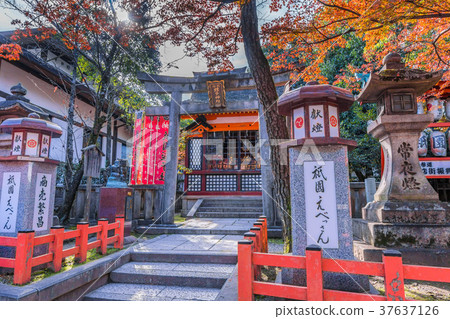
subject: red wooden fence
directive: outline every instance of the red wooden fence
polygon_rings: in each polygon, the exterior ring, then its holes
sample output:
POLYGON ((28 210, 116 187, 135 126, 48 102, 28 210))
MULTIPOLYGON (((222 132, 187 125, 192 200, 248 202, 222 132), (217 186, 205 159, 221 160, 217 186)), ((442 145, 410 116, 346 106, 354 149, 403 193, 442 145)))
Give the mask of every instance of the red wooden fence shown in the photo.
POLYGON ((414 265, 403 265, 400 251, 389 250, 383 251, 383 262, 366 262, 323 258, 321 248, 315 245, 306 247, 306 256, 292 256, 267 253, 267 223, 266 226, 254 228, 244 235, 244 240, 239 241, 238 246, 238 300, 245 301, 254 300, 254 295, 263 295, 297 300, 330 301, 401 301, 406 300, 404 286, 404 279, 429 281, 450 283, 450 268, 420 266, 414 265), (323 288, 323 272, 331 272, 349 274, 367 275, 384 277, 386 296, 332 290, 323 288), (306 287, 263 282, 259 281, 260 266, 270 266, 301 269, 306 269, 306 287))
POLYGON ((49 264, 50 268, 57 272, 61 269, 62 262, 63 258, 70 256, 75 255, 76 261, 80 263, 85 262, 87 257, 87 251, 95 248, 102 254, 106 254, 108 244, 114 243, 114 248, 123 248, 124 226, 124 218, 116 218, 115 223, 108 223, 108 219, 99 219, 98 225, 90 227, 88 223, 82 222, 77 224, 77 230, 65 231, 62 226, 56 226, 51 228, 50 234, 36 237, 34 231, 19 231, 17 237, 0 237, 0 246, 15 247, 16 249, 15 258, 0 258, 0 267, 9 268, 14 268, 14 284, 22 285, 30 281, 31 275, 32 267, 45 264, 49 264), (49 244, 49 248, 48 253, 39 256, 33 257, 33 252, 35 247, 44 244, 49 244), (75 238, 75 246, 68 249, 63 248, 64 241, 75 238), (88 236, 95 233, 97 236, 96 241, 88 242, 88 236), (108 230, 114 230, 114 236, 108 237, 108 230))

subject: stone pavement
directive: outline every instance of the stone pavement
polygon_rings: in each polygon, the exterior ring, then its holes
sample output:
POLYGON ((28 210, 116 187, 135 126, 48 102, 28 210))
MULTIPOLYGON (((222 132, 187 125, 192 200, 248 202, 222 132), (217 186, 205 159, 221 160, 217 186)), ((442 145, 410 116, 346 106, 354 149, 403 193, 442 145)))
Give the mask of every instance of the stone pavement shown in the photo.
POLYGON ((243 238, 239 235, 191 235, 174 234, 170 235, 162 235, 138 244, 131 248, 131 261, 113 271, 110 275, 110 283, 95 290, 86 295, 84 300, 139 300, 143 301, 176 300, 215 300, 219 297, 222 287, 232 275, 236 268, 237 258, 237 241, 243 238))
POLYGON ((215 199, 204 200, 192 217, 196 217, 176 225, 142 225, 135 230, 139 233, 154 234, 163 234, 155 238, 133 246, 131 254, 131 261, 112 271, 109 278, 111 283, 91 292, 85 296, 85 300, 237 300, 237 278, 236 274, 237 252, 237 241, 242 239, 245 232, 249 231, 253 224, 262 213, 262 200, 249 199, 231 200, 215 199))

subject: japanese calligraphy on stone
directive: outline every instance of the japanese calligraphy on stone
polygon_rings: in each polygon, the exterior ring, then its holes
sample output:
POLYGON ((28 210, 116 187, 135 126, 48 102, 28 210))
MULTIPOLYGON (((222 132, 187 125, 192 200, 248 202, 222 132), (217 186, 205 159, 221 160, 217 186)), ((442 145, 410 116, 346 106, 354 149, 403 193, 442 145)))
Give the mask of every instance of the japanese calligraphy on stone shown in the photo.
POLYGON ((4 172, 3 176, 1 192, 0 213, 0 233, 16 233, 16 222, 18 211, 18 203, 20 187, 20 182, 21 172, 4 172))
POLYGON ((49 228, 48 222, 49 212, 50 197, 52 174, 46 174, 38 173, 37 175, 35 197, 34 213, 33 222, 33 230, 37 231, 48 230, 49 228))
POLYGON ((335 174, 333 161, 326 161, 319 164, 318 162, 304 162, 305 197, 307 245, 316 244, 324 248, 338 248, 338 238, 337 215, 336 195, 335 174))
POLYGON ((323 105, 312 105, 310 106, 309 106, 310 128, 310 137, 324 137, 325 135, 324 120, 324 116, 323 105))
POLYGON ((414 169, 410 161, 410 158, 413 153, 413 148, 409 143, 403 142, 399 147, 397 151, 400 156, 402 157, 403 161, 401 165, 401 169, 399 173, 400 173, 403 178, 402 182, 402 186, 403 190, 416 190, 420 189, 421 183, 416 180, 415 176, 417 173, 414 169))

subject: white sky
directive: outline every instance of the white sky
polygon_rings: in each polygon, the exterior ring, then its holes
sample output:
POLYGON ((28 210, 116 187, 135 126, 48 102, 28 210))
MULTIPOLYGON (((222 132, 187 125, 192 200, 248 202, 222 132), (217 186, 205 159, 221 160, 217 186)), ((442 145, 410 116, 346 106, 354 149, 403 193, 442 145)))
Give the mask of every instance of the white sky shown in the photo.
MULTIPOLYGON (((175 47, 168 44, 160 48, 161 60, 163 67, 161 74, 176 76, 192 76, 192 72, 207 71, 206 62, 204 58, 200 56, 197 56, 193 58, 184 57, 183 47, 175 47), (167 68, 167 65, 172 62, 177 61, 173 64, 177 67, 167 68)), ((19 19, 23 18, 14 11, 6 10, 0 7, 0 31, 10 30, 14 28, 10 23, 12 19, 19 19)), ((236 68, 247 66, 247 63, 242 44, 241 43, 240 49, 237 55, 232 57, 231 60, 236 68)), ((261 8, 259 14, 260 15, 262 22, 274 17, 268 12, 267 8, 261 8)))

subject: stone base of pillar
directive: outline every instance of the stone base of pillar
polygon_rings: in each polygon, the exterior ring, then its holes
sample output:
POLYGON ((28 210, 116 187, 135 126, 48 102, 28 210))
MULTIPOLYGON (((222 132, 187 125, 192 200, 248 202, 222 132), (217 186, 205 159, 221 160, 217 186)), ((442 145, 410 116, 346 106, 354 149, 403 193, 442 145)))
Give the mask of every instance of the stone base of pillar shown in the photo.
POLYGON ((432 248, 443 249, 449 247, 450 239, 450 224, 427 224, 405 223, 385 223, 369 221, 362 219, 353 219, 353 233, 355 237, 362 240, 366 243, 378 247, 391 249, 397 247, 424 248, 432 248))
MULTIPOLYGON (((402 255, 402 260, 404 264, 431 266, 440 267, 450 265, 450 248, 443 249, 433 248, 420 248, 398 247, 394 247, 393 249, 400 251, 402 255)), ((354 254, 359 260, 373 262, 382 262, 382 252, 387 248, 374 247, 376 246, 368 244, 363 241, 356 240, 353 242, 354 254)))
POLYGON ((379 201, 377 202, 370 202, 362 209, 362 216, 364 220, 377 222, 396 223, 414 223, 437 224, 445 224, 450 222, 450 204, 446 202, 432 201, 411 201, 407 202, 403 201, 379 201))

